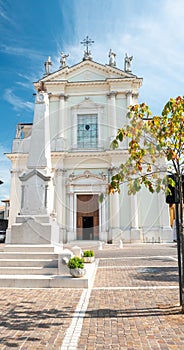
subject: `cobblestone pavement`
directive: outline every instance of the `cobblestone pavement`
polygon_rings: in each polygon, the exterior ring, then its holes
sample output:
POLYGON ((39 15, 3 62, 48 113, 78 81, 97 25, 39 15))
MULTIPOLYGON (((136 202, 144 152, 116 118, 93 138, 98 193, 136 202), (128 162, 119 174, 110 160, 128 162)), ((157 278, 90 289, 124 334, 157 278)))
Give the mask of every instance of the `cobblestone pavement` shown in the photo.
POLYGON ((102 251, 95 250, 96 256, 99 260, 95 279, 92 288, 88 290, 72 289, 0 289, 0 349, 43 350, 43 349, 56 350, 98 350, 102 349, 143 350, 158 350, 184 349, 184 316, 180 312, 178 296, 177 257, 176 244, 162 245, 155 244, 153 245, 127 245, 120 249, 115 245, 105 245, 102 251))
POLYGON ((0 289, 0 349, 10 349, 10 348, 26 350, 49 349, 58 350, 60 347, 67 329, 69 326, 75 309, 81 295, 81 291, 72 289, 57 289, 0 289))

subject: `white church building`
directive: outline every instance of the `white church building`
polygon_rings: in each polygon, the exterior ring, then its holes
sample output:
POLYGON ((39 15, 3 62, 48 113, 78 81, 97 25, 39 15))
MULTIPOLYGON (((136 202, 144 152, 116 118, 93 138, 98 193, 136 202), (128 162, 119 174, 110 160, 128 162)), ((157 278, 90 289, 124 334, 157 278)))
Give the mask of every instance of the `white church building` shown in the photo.
POLYGON ((113 174, 117 172, 118 167, 126 156, 128 144, 123 143, 119 149, 111 150, 110 144, 118 129, 127 123, 127 106, 137 103, 142 80, 131 72, 132 57, 125 56, 123 69, 116 67, 116 55, 110 50, 107 64, 103 64, 93 61, 89 48, 90 40, 87 36, 85 43, 86 47, 82 61, 70 67, 67 64, 67 55, 61 54, 61 65, 57 71, 51 72, 51 58, 45 64, 45 75, 34 84, 36 92, 33 123, 19 123, 17 127, 16 136, 13 141, 11 153, 6 155, 12 161, 11 176, 10 211, 6 243, 31 244, 37 244, 64 243, 76 240, 98 240, 110 243, 120 239, 124 242, 167 242, 172 241, 172 234, 169 222, 169 209, 163 194, 150 194, 145 188, 133 196, 128 196, 126 185, 122 185, 121 194, 107 195, 107 186, 113 174), (105 195, 103 202, 98 200, 101 194, 105 195))

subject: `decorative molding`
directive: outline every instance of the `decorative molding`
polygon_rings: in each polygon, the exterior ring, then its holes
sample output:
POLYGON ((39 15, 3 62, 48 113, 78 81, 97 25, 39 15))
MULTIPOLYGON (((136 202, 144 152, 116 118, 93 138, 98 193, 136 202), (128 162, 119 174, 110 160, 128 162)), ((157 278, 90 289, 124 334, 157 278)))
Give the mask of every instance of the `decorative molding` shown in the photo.
POLYGON ((22 169, 18 169, 20 170, 12 169, 11 168, 10 172, 12 175, 16 175, 15 174, 19 175, 24 171, 26 170, 22 169))
POLYGON ((85 97, 81 102, 71 107, 72 112, 73 111, 77 111, 81 109, 94 110, 104 109, 104 106, 93 101, 88 97, 85 97))
POLYGON ((119 91, 112 91, 108 93, 107 96, 108 98, 115 97, 117 96, 118 92, 119 91))
POLYGON ((59 95, 59 99, 62 99, 67 100, 69 97, 69 95, 65 95, 64 93, 60 94, 59 95))
POLYGON ((137 92, 132 92, 132 97, 138 99, 139 95, 139 93, 137 92))
POLYGON ((89 170, 87 170, 82 173, 84 174, 76 175, 74 173, 73 171, 69 176, 69 181, 71 181, 71 182, 75 180, 81 179, 82 178, 86 178, 86 179, 90 178, 94 178, 100 180, 106 181, 106 176, 104 172, 103 174, 103 172, 98 175, 96 174, 91 173, 89 170))
POLYGON ((41 79, 43 82, 47 82, 47 81, 58 77, 59 76, 65 76, 75 72, 81 69, 82 68, 87 67, 94 68, 107 74, 110 73, 112 74, 113 73, 123 77, 136 77, 134 74, 125 72, 125 71, 119 68, 113 66, 113 67, 106 64, 104 65, 100 63, 98 63, 94 61, 89 60, 85 60, 76 64, 71 67, 68 67, 68 66, 61 70, 60 68, 58 71, 52 73, 48 76, 41 79))
POLYGON ((28 157, 28 153, 7 153, 9 154, 6 153, 7 158, 13 161, 13 160, 22 159, 23 157, 23 159, 28 157))
POLYGON ((27 173, 23 173, 19 178, 21 181, 25 181, 34 176, 35 175, 39 177, 43 180, 46 181, 50 181, 51 177, 52 176, 47 176, 42 173, 39 171, 35 169, 31 170, 31 171, 27 173))
POLYGON ((56 176, 64 176, 67 170, 62 168, 57 168, 56 170, 55 168, 55 172, 56 176))
POLYGON ((92 151, 86 152, 88 151, 80 152, 82 151, 66 152, 52 152, 51 154, 52 158, 58 158, 62 159, 73 158, 95 158, 99 159, 100 158, 98 157, 107 159, 108 156, 113 157, 111 156, 118 155, 128 155, 128 150, 122 149, 118 149, 114 150, 106 150, 102 152, 103 151, 92 151))
POLYGON ((126 97, 127 96, 132 95, 133 91, 131 90, 125 90, 126 97))

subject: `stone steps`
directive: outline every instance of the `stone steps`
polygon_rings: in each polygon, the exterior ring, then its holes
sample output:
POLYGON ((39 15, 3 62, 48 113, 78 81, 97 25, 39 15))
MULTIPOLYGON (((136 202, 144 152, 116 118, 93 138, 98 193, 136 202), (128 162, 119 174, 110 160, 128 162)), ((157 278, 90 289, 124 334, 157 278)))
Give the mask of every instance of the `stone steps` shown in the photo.
POLYGON ((58 268, 45 268, 41 266, 39 267, 32 267, 34 266, 26 267, 25 266, 21 267, 20 266, 14 267, 16 266, 10 267, 11 266, 5 267, 0 266, 0 275, 38 275, 57 275, 58 273, 58 268))
POLYGON ((49 253, 49 252, 54 253, 55 247, 54 247, 51 245, 19 245, 9 244, 4 247, 4 251, 7 252, 24 252, 22 253, 29 252, 36 252, 40 253, 44 252, 49 253))
POLYGON ((0 288, 88 288, 89 284, 89 277, 85 276, 81 278, 73 278, 69 275, 70 276, 60 276, 54 275, 50 276, 42 275, 0 275, 0 288))
POLYGON ((56 247, 43 245, 5 245, 0 251, 0 288, 88 288, 93 274, 95 270, 95 263, 91 264, 86 264, 85 268, 87 272, 85 276, 81 278, 72 278, 67 267, 62 269, 62 275, 59 274, 58 261, 59 254, 63 252, 60 247, 56 247))
POLYGON ((53 268, 57 268, 58 266, 58 259, 53 260, 51 259, 0 259, 0 267, 36 267, 53 268))
POLYGON ((20 252, 16 251, 18 252, 0 252, 0 260, 3 259, 19 259, 24 260, 29 259, 27 260, 31 259, 31 260, 35 259, 40 260, 38 259, 45 260, 43 259, 53 260, 57 260, 58 256, 59 255, 54 253, 48 252, 49 253, 43 252, 20 252))

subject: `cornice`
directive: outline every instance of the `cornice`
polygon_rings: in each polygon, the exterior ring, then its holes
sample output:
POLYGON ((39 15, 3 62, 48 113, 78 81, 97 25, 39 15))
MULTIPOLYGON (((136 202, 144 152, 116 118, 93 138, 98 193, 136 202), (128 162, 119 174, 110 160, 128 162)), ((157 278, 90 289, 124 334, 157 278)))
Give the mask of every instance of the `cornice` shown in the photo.
POLYGON ((13 160, 20 159, 20 158, 24 159, 28 157, 28 153, 7 153, 5 154, 8 159, 13 160))
POLYGON ((75 182, 75 181, 80 179, 83 178, 91 178, 100 180, 104 182, 106 181, 106 174, 102 172, 102 173, 98 175, 99 174, 95 174, 88 170, 84 171, 83 173, 76 175, 73 173, 72 172, 69 176, 69 181, 71 182, 75 182))
MULTIPOLYGON (((66 77, 78 71, 85 68, 89 68, 103 72, 103 74, 108 75, 108 76, 112 74, 119 75, 119 76, 120 77, 116 79, 131 79, 129 80, 136 79, 142 79, 131 73, 128 73, 121 69, 117 67, 113 67, 107 64, 104 65, 100 63, 93 61, 89 60, 85 60, 78 63, 70 67, 67 66, 63 68, 58 69, 58 70, 44 77, 43 77, 36 82, 34 84, 35 87, 39 87, 41 83, 48 84, 49 82, 53 82, 58 80, 61 84, 66 84, 66 82, 70 82, 69 79, 67 81, 66 77), (58 77, 62 77, 59 80, 58 77)), ((107 77, 107 79, 115 79, 117 78, 115 78, 107 77)))
POLYGON ((110 83, 114 83, 131 82, 135 82, 141 84, 142 84, 142 82, 143 78, 138 78, 134 76, 133 77, 127 78, 123 77, 115 78, 107 78, 103 80, 84 81, 71 81, 67 80, 63 82, 64 81, 58 80, 48 81, 44 84, 47 86, 59 85, 70 86, 83 86, 100 85, 104 85, 110 83))
POLYGON ((63 159, 70 158, 107 158, 107 156, 111 156, 111 157, 115 155, 117 156, 120 155, 126 155, 128 151, 129 150, 108 150, 96 152, 85 152, 87 151, 81 152, 51 152, 51 157, 54 158, 59 158, 63 159))

